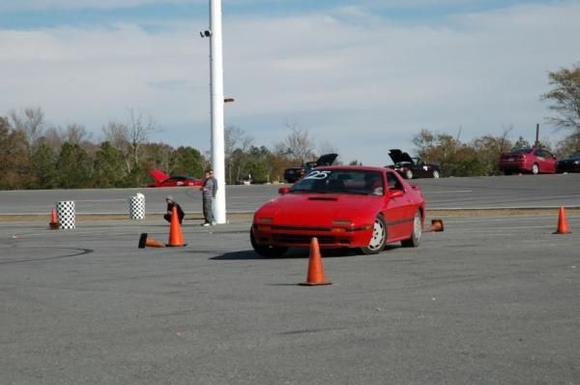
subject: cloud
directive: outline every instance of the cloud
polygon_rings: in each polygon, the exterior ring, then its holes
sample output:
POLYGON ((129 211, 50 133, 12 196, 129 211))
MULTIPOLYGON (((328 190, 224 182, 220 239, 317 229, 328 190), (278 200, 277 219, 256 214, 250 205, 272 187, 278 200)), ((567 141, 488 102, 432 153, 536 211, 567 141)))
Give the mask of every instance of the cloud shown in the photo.
MULTIPOLYGON (((555 5, 520 6, 502 10, 459 15, 436 25, 401 25, 359 9, 337 8, 333 11, 281 17, 225 15, 224 26, 225 93, 237 99, 226 106, 226 124, 236 125, 255 138, 255 143, 269 145, 281 141, 289 133, 284 124, 289 121, 307 129, 318 142, 335 145, 345 161, 355 159, 371 164, 386 164, 386 148, 400 147, 411 150, 410 138, 422 128, 455 134, 460 128, 464 139, 490 133, 499 135, 507 127, 514 126, 513 135, 533 136, 536 122, 542 123, 547 112, 539 98, 548 89, 547 72, 577 63, 580 6, 569 3, 555 5)), ((171 144, 191 144, 205 151, 209 146, 209 40, 199 38, 198 32, 207 24, 207 16, 185 23, 164 22, 163 28, 152 30, 132 23, 90 28, 68 27, 22 31, 0 30, 0 64, 2 92, 0 100, 1 111, 39 105, 54 124, 80 123, 97 132, 106 121, 126 118, 129 107, 151 115, 162 127, 156 138, 171 144)))
POLYGON ((52 10, 59 9, 109 9, 128 8, 146 5, 181 4, 196 4, 207 3, 207 1, 201 0, 75 0, 20 0, 18 1, 5 1, 0 3, 0 11, 10 12, 19 11, 17 12, 26 11, 52 10))

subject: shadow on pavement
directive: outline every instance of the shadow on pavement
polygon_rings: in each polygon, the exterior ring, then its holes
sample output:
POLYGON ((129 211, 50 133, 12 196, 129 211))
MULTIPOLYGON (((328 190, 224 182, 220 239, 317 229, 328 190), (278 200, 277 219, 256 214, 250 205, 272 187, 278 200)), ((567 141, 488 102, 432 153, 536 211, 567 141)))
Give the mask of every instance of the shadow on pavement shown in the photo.
MULTIPOLYGON (((240 260, 259 260, 294 259, 298 258, 303 259, 309 257, 309 249, 296 249, 289 249, 282 257, 265 257, 261 256, 252 250, 248 250, 226 253, 208 259, 211 260, 227 260, 231 261, 240 260)), ((360 256, 357 250, 349 249, 335 249, 331 250, 322 250, 321 254, 323 258, 347 257, 360 256)))

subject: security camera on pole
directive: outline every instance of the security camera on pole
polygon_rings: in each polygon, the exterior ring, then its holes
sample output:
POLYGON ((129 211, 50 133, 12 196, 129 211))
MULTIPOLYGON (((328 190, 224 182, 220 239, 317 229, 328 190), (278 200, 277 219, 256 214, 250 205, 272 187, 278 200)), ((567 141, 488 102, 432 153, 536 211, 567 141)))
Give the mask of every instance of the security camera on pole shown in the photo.
POLYGON ((217 195, 214 202, 214 213, 215 219, 218 224, 226 223, 225 167, 224 112, 223 69, 222 28, 222 15, 221 0, 210 0, 210 30, 203 33, 204 37, 210 37, 210 86, 211 108, 211 123, 212 129, 211 142, 212 166, 218 185, 217 195))

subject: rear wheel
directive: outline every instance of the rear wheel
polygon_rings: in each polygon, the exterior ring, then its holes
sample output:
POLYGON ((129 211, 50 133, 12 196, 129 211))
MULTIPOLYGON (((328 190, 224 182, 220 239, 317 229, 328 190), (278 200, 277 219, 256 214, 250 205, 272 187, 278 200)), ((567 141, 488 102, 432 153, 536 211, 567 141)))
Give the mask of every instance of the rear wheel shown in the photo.
POLYGON ((261 256, 266 257, 279 257, 283 255, 288 249, 284 247, 276 247, 268 245, 261 245, 256 243, 253 231, 252 229, 250 233, 250 238, 251 244, 255 252, 261 256))
POLYGON ((376 217, 373 227, 373 231, 371 239, 367 247, 361 248, 362 253, 367 254, 376 254, 380 252, 385 248, 387 239, 387 229, 386 224, 382 216, 380 215, 376 217))
POLYGON ((415 247, 419 246, 422 234, 422 217, 420 211, 417 211, 414 217, 413 222, 413 229, 410 238, 401 242, 403 247, 415 247))
POLYGON ((536 175, 539 174, 539 168, 538 164, 533 164, 531 170, 532 174, 536 175))

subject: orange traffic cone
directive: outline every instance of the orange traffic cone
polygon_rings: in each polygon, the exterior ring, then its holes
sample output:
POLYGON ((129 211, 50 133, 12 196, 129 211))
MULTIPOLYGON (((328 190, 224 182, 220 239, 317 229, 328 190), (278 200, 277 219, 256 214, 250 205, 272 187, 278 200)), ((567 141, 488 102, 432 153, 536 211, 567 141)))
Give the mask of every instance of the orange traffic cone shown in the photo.
POLYGON ((141 248, 150 247, 161 248, 166 246, 162 243, 162 242, 149 237, 147 233, 142 233, 140 236, 138 247, 141 248))
POLYGON ((567 234, 571 233, 570 228, 569 230, 568 222, 566 217, 565 210, 563 206, 561 206, 559 210, 559 214, 557 226, 557 230, 552 234, 567 234))
POLYGON ((310 248, 309 264, 308 268, 307 281, 303 283, 300 283, 300 285, 309 286, 326 285, 330 285, 332 283, 325 279, 325 278, 322 260, 319 247, 318 239, 315 237, 311 239, 310 248))
POLYGON ((181 247, 186 246, 183 240, 183 236, 178 216, 176 207, 173 207, 172 212, 170 225, 169 240, 167 246, 170 247, 181 247))
POLYGON ((49 228, 52 229, 58 229, 59 227, 58 219, 56 210, 57 209, 53 208, 51 210, 51 219, 49 223, 49 228))

